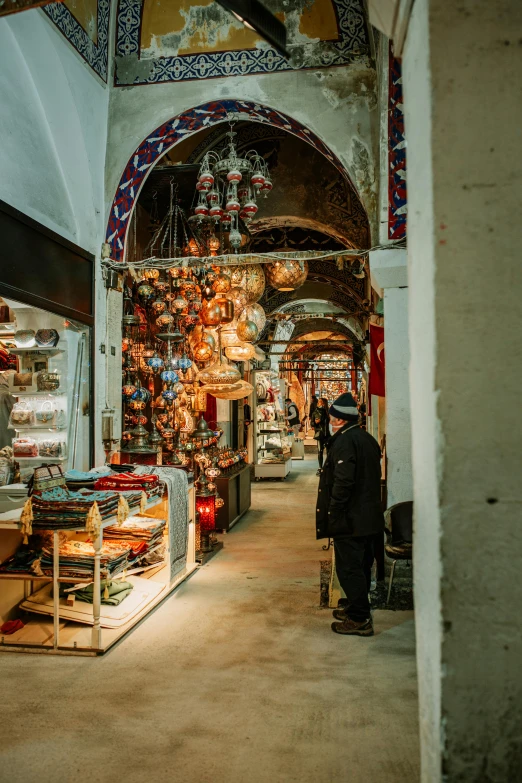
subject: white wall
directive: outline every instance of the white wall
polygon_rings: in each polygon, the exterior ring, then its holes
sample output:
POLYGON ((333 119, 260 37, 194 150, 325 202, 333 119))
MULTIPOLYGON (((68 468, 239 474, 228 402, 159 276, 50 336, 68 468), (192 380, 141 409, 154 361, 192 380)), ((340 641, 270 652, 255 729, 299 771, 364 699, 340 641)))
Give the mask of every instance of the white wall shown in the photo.
POLYGON ((522 467, 520 397, 522 378, 522 266, 520 259, 522 224, 515 209, 522 199, 522 158, 520 154, 520 129, 522 125, 522 4, 517 0, 468 0, 454 5, 443 0, 415 0, 403 58, 405 119, 408 141, 408 235, 415 526, 414 554, 423 781, 513 781, 522 779, 522 632, 520 563, 522 548, 522 467))
POLYGON ((387 481, 387 503, 389 507, 399 502, 413 500, 411 441, 411 429, 409 383, 409 362, 410 356, 408 334, 408 287, 403 288, 388 288, 384 290, 385 359, 386 365, 386 407, 387 481))
MULTIPOLYGON (((109 90, 69 44, 41 10, 33 10, 0 18, 0 198, 59 234, 94 254, 98 262, 105 232, 104 179, 109 90)), ((104 403, 105 361, 97 350, 96 373, 96 442, 98 442, 101 422, 99 412, 104 403)), ((105 291, 99 283, 96 295, 96 314, 101 333, 105 331, 105 291)))

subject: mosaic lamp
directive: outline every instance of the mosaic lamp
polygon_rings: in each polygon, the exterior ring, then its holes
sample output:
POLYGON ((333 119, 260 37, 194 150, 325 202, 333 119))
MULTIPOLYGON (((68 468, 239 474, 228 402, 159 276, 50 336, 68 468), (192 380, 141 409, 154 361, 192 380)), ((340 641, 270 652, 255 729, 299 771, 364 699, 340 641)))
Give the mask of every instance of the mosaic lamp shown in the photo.
POLYGON ((306 260, 284 259, 286 260, 279 260, 267 265, 265 272, 268 284, 279 291, 293 291, 300 287, 306 280, 308 273, 308 264, 306 260))

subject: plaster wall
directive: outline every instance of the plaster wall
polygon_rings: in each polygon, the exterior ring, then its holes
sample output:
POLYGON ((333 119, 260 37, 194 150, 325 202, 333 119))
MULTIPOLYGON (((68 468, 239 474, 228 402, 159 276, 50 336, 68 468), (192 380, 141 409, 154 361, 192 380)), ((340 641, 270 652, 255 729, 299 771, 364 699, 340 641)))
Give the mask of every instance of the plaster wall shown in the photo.
POLYGON ((403 501, 411 500, 413 496, 411 444, 411 427, 408 370, 409 365, 408 312, 408 288, 387 288, 384 292, 385 353, 386 359, 386 414, 387 430, 386 434, 387 452, 387 507, 403 501))
POLYGON ((453 5, 441 0, 417 0, 413 7, 403 60, 408 153, 410 330, 415 522, 415 582, 423 781, 503 781, 520 779, 522 772, 522 685, 520 674, 522 643, 520 556, 522 549, 521 508, 520 391, 522 359, 521 261, 522 223, 512 219, 513 207, 522 199, 522 164, 519 152, 522 117, 522 47, 522 7, 517 0, 469 0, 453 5), (491 364, 502 370, 496 376, 491 364))
MULTIPOLYGON (((0 155, 0 198, 59 234, 99 257, 105 231, 104 196, 104 173, 109 95, 109 91, 40 9, 32 10, 0 19, 0 155)), ((100 421, 100 400, 105 398, 105 359, 97 351, 96 374, 96 443, 99 443, 100 421)), ((97 324, 105 331, 105 289, 98 278, 96 289, 97 324)))
POLYGON ((225 98, 256 102, 288 114, 318 135, 341 160, 358 192, 369 216, 372 231, 377 224, 376 213, 377 203, 375 161, 376 134, 372 132, 372 125, 379 123, 375 92, 375 72, 362 60, 347 67, 318 70, 299 71, 243 77, 231 77, 164 84, 116 88, 111 93, 106 175, 106 219, 122 173, 129 159, 144 138, 163 123, 183 111, 206 102, 225 98))

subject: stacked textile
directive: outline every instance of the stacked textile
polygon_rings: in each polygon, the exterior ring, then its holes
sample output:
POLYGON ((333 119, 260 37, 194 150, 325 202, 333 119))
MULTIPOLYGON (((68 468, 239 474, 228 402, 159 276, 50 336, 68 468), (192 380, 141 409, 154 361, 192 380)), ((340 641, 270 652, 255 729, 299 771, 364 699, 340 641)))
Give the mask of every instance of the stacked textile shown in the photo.
POLYGON ((140 503, 136 503, 134 497, 129 493, 140 493, 140 500, 142 497, 141 493, 145 494, 145 502, 155 499, 160 499, 163 493, 163 486, 157 475, 150 474, 142 475, 135 475, 129 472, 113 474, 99 478, 96 482, 95 489, 101 491, 116 491, 122 493, 126 498, 131 509, 140 506, 140 510, 144 510, 140 503))
MULTIPOLYGON (((73 540, 69 540, 59 546, 59 565, 60 577, 66 577, 90 580, 94 578, 95 551, 92 543, 73 540)), ((104 541, 101 549, 100 568, 103 578, 108 578, 124 570, 128 567, 132 549, 129 543, 122 541, 104 541)), ((53 549, 44 546, 40 563, 40 567, 44 575, 52 576, 53 570, 53 549)))
MULTIPOLYGON (((70 491, 60 486, 49 490, 34 494, 31 499, 33 519, 32 526, 36 529, 68 529, 85 527, 89 512, 96 502, 102 521, 116 515, 120 498, 119 492, 107 492, 91 491, 83 489, 77 492, 70 491)), ((139 505, 142 493, 138 493, 138 501, 133 505, 139 505)))
POLYGON ((129 563, 133 567, 152 565, 163 560, 164 554, 163 536, 166 524, 166 520, 155 519, 137 516, 129 518, 119 526, 110 526, 105 529, 104 535, 107 540, 122 543, 129 543, 132 548, 129 563))
POLYGON ((157 487, 159 480, 158 476, 152 474, 142 475, 136 475, 132 473, 125 472, 125 473, 107 475, 98 478, 95 485, 95 490, 114 490, 118 491, 133 490, 148 490, 157 487))
POLYGON ((22 547, 10 557, 0 565, 0 573, 10 573, 15 574, 36 573, 33 567, 33 564, 38 561, 41 555, 40 551, 33 550, 26 547, 22 547))
POLYGON ((89 471, 80 471, 73 469, 70 470, 65 473, 65 481, 68 488, 73 491, 86 488, 94 491, 96 482, 103 476, 110 475, 112 472, 110 468, 106 468, 102 471, 91 472, 89 471))
MULTIPOLYGON (((118 606, 132 591, 134 587, 132 583, 121 581, 112 581, 108 580, 101 582, 101 597, 100 595, 101 604, 114 606, 118 606)), ((94 588, 93 584, 89 584, 78 588, 68 589, 63 586, 60 587, 60 597, 66 597, 73 594, 77 600, 93 604, 94 588)))

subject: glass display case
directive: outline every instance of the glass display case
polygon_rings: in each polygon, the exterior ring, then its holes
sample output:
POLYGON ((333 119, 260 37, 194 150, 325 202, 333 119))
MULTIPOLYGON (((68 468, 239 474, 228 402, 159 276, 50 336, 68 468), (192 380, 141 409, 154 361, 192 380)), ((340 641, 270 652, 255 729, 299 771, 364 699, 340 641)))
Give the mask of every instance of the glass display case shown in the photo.
POLYGON ((0 336, 0 344, 9 357, 0 373, 0 447, 7 458, 12 448, 13 477, 4 476, 3 484, 10 484, 14 478, 15 463, 19 470, 18 483, 29 479, 35 467, 41 464, 61 464, 64 469, 88 470, 91 466, 91 377, 91 329, 86 325, 53 313, 4 298, 3 302, 9 307, 12 320, 9 330, 3 330, 0 336))
POLYGON ((280 380, 275 372, 268 370, 256 370, 253 374, 253 383, 255 390, 254 453, 255 465, 255 476, 256 480, 263 478, 277 478, 284 479, 291 470, 291 440, 288 435, 284 410, 284 381, 280 380))

